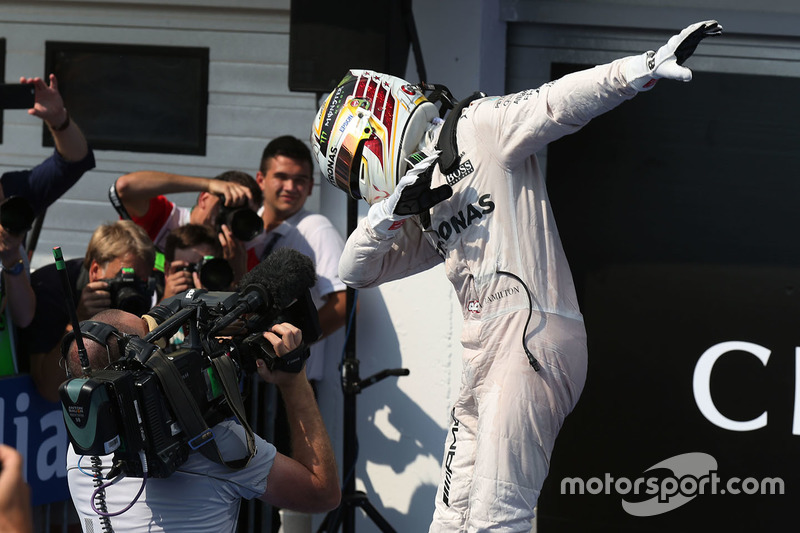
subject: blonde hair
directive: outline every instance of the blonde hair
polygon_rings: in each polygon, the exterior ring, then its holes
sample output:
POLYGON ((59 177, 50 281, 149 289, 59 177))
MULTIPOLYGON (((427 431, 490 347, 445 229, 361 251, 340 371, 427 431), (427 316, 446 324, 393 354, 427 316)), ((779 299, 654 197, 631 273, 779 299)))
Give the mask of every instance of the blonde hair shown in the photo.
POLYGON ((94 260, 100 265, 105 265, 115 259, 131 253, 145 260, 149 269, 153 268, 155 260, 155 247, 145 230, 132 221, 128 220, 121 220, 101 225, 94 232, 89 242, 84 260, 84 265, 88 270, 94 260))

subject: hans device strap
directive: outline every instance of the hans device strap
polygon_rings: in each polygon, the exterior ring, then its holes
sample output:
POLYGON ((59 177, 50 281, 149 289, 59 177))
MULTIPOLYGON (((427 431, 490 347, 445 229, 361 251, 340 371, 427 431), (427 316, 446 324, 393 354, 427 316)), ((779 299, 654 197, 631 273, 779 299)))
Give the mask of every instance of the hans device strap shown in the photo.
MULTIPOLYGON (((146 363, 155 373, 161 383, 164 393, 188 439, 188 445, 194 450, 198 450, 208 459, 233 469, 243 469, 255 454, 255 441, 252 430, 244 417, 243 403, 235 379, 235 373, 232 368, 233 361, 214 361, 214 368, 218 370, 226 398, 234 414, 245 429, 247 435, 248 455, 244 458, 228 462, 223 459, 215 442, 213 431, 209 428, 192 395, 186 386, 177 368, 167 356, 159 352, 152 356, 146 363), (214 446, 204 446, 211 442, 214 446)), ((227 360, 227 356, 216 359, 227 360)))
POLYGON ((436 147, 441 153, 438 161, 441 172, 446 175, 455 171, 459 163, 460 158, 456 139, 457 123, 461 115, 463 109, 475 100, 487 96, 481 92, 475 92, 470 96, 458 102, 448 115, 442 127, 436 147))

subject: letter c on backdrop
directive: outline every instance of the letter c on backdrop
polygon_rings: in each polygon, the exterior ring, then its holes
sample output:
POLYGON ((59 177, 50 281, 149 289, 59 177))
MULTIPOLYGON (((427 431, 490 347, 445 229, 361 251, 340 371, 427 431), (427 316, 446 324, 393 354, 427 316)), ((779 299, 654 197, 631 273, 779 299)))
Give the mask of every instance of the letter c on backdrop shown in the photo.
POLYGON ((737 421, 726 417, 715 407, 710 390, 710 378, 714 365, 719 358, 728 352, 739 351, 750 353, 759 358, 765 367, 771 354, 768 349, 756 344, 740 341, 729 341, 714 345, 703 353, 696 364, 693 380, 693 390, 696 403, 702 414, 711 422, 721 428, 733 431, 750 431, 762 428, 767 425, 767 412, 765 411, 755 419, 744 421, 737 421))

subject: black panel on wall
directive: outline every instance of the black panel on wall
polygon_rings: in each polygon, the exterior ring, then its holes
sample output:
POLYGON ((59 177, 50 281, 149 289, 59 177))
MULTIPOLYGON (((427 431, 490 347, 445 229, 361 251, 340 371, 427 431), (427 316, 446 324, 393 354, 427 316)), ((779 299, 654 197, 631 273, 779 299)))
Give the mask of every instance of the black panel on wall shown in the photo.
MULTIPOLYGON (((0 82, 5 82, 5 70, 6 48, 6 38, 0 38, 0 75, 2 75, 2 78, 0 78, 0 82)), ((0 125, 4 125, 4 117, 3 112, 4 111, 0 110, 0 125)), ((0 143, 4 142, 3 141, 3 129, 4 128, 0 127, 0 143)))
MULTIPOLYGON (((157 46, 102 43, 46 41, 45 46, 45 72, 57 75, 59 89, 70 114, 81 127, 93 148, 99 149, 162 153, 205 155, 207 126, 209 49, 202 47, 157 46)), ((48 129, 43 126, 43 145, 52 147, 53 141, 48 129)))
POLYGON ((289 89, 293 91, 323 93, 331 91, 350 69, 369 69, 401 77, 405 75, 410 43, 406 15, 411 9, 411 0, 350 1, 312 0, 291 0, 289 74, 289 89))
MULTIPOLYGON (((795 467, 800 436, 794 434, 799 407, 796 347, 800 346, 800 208, 800 182, 795 174, 800 165, 800 107, 784 105, 800 90, 800 79, 700 72, 690 84, 666 81, 593 121, 582 130, 549 145, 547 157, 548 192, 576 284, 588 334, 589 370, 584 394, 559 435, 539 504, 539 532, 632 532, 779 531, 796 527, 796 500, 800 492, 800 475, 795 467), (689 454, 704 454, 706 465, 715 464, 716 490, 709 481, 703 494, 690 490, 702 481, 704 472, 695 471, 696 479, 678 476, 673 469, 658 465, 665 461, 688 464, 689 454), (659 494, 633 493, 627 482, 647 478, 658 488, 684 479, 689 498, 673 508, 681 494, 643 504, 659 494), (707 390, 719 415, 734 422, 756 421, 765 412, 764 425, 736 430, 720 426, 700 408, 699 389, 707 390), (700 360, 725 346, 710 375, 696 382, 700 360), (785 495, 760 493, 766 479, 781 479, 785 495), (748 480, 750 493, 733 494, 725 484, 733 478, 748 480), (622 506, 625 500, 646 513, 634 515, 622 506), (579 479, 585 486, 584 494, 570 493, 579 479), (770 98, 751 98, 768 86, 770 98)), ((553 78, 577 68, 573 65, 557 65, 553 78)))

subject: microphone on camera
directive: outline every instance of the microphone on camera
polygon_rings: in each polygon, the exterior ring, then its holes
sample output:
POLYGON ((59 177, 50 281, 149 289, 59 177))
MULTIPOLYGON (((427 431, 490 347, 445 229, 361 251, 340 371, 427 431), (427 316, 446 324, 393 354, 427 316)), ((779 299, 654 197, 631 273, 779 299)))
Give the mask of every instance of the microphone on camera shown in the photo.
POLYGON ((302 294, 304 290, 314 286, 317 278, 313 263, 309 257, 295 250, 288 248, 281 248, 276 250, 244 276, 239 284, 241 294, 245 295, 254 291, 260 294, 266 294, 266 297, 262 296, 266 309, 280 310, 287 307, 302 294))
POLYGON ((277 315, 299 298, 304 296, 306 291, 315 285, 317 278, 313 263, 309 257, 295 250, 288 248, 280 248, 272 253, 243 277, 239 284, 240 303, 215 325, 214 332, 219 331, 230 324, 244 313, 257 313, 267 315, 277 315))

